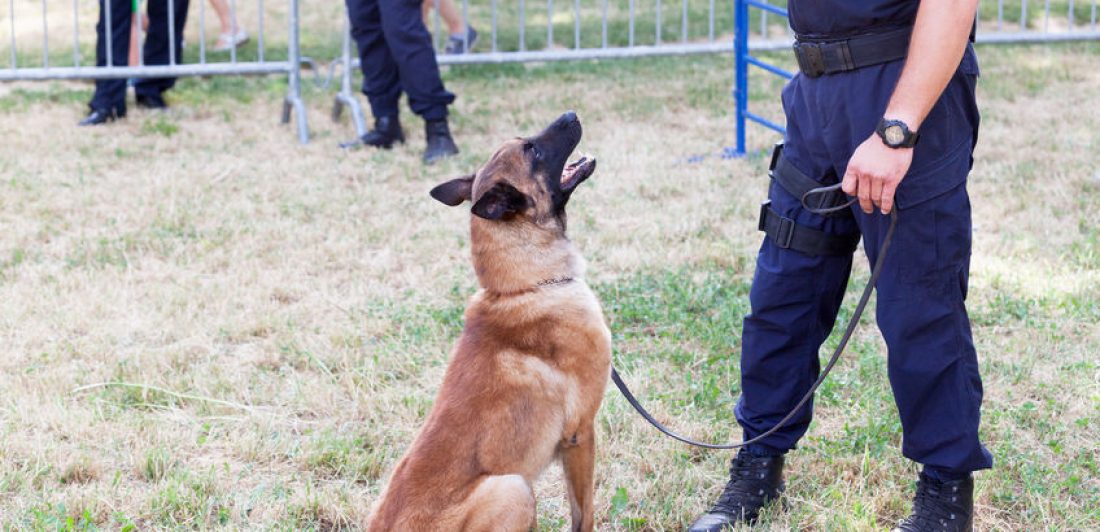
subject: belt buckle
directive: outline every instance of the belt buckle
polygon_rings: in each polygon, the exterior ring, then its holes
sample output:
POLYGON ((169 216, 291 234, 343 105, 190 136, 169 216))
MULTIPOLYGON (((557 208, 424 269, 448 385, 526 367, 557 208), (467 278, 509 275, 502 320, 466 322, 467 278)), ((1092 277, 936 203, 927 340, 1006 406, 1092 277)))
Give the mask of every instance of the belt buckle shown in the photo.
POLYGON ((793 219, 780 216, 779 217, 780 222, 775 237, 775 244, 782 249, 790 249, 795 230, 795 223, 793 219))
POLYGON ((826 72, 823 56, 820 44, 809 42, 796 42, 794 46, 797 61, 800 69, 803 74, 811 78, 818 78, 826 72))

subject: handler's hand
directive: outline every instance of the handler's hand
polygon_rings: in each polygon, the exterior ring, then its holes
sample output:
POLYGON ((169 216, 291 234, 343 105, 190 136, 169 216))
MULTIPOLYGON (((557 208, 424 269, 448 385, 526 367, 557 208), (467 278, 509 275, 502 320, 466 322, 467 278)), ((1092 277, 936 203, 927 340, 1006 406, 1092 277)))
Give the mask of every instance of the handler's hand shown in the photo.
POLYGON ((908 171, 912 161, 913 148, 896 149, 886 146, 876 134, 872 133, 854 152, 848 164, 842 182, 842 191, 851 196, 857 196, 862 210, 869 215, 873 210, 873 205, 879 207, 883 214, 887 214, 893 209, 895 193, 901 181, 908 171))

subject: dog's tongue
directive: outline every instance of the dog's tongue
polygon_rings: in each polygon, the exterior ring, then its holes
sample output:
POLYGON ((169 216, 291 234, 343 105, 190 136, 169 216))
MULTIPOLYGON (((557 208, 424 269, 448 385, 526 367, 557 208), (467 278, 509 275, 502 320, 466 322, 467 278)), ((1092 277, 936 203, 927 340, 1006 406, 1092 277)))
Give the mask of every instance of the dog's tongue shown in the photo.
POLYGON ((571 163, 565 167, 562 173, 561 180, 562 185, 566 185, 570 183, 576 175, 578 171, 589 159, 587 155, 582 155, 579 159, 571 163))

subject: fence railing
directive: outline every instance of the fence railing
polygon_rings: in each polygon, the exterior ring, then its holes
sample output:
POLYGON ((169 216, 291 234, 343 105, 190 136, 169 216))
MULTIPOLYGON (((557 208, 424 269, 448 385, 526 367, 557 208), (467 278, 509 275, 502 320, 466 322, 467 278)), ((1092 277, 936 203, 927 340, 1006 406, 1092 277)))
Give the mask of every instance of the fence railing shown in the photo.
MULTIPOLYGON (((281 118, 283 123, 288 123, 293 112, 300 143, 307 143, 309 138, 306 109, 301 97, 301 67, 302 59, 300 41, 299 0, 286 0, 286 58, 274 59, 266 56, 265 0, 255 0, 256 24, 256 56, 246 59, 239 57, 236 47, 229 47, 227 60, 213 59, 206 49, 206 0, 191 0, 191 9, 198 8, 198 62, 184 63, 176 54, 175 46, 169 45, 169 63, 162 65, 146 65, 142 53, 137 53, 138 65, 115 65, 112 38, 115 20, 112 0, 102 0, 99 4, 104 11, 106 66, 95 66, 94 52, 88 53, 88 37, 95 34, 96 14, 82 13, 81 4, 72 0, 71 17, 71 61, 66 50, 63 57, 51 51, 51 26, 58 27, 56 0, 51 2, 55 8, 51 13, 48 1, 7 0, 7 13, 0 12, 8 21, 9 39, 0 41, 0 51, 6 46, 9 65, 0 68, 0 81, 75 79, 95 79, 270 74, 284 74, 288 76, 287 94, 284 100, 281 118), (41 47, 26 54, 27 44, 34 41, 40 27, 41 47), (20 12, 37 5, 41 7, 40 20, 35 20, 34 13, 20 12)), ((151 2, 167 2, 168 42, 175 43, 175 0, 147 0, 151 2)), ((229 0, 230 18, 237 21, 238 0, 229 0)), ((139 50, 144 44, 146 36, 139 23, 139 50)))
MULTIPOLYGON (((980 0, 976 19, 976 43, 1018 43, 1100 39, 1100 28, 1098 24, 1098 0, 1042 0, 1040 9, 1037 1, 980 0)), ((735 57, 734 61, 735 85, 733 92, 735 107, 735 145, 724 152, 727 156, 738 157, 746 154, 747 122, 754 122, 783 134, 786 127, 779 122, 753 112, 749 108, 749 66, 754 66, 768 73, 787 79, 792 78, 795 73, 760 59, 752 52, 764 50, 789 49, 794 37, 786 23, 787 13, 784 2, 773 4, 765 0, 736 0, 735 57), (754 32, 751 21, 754 17, 759 21, 759 30, 754 32)))
MULTIPOLYGON (((786 20, 784 0, 457 0, 464 20, 480 30, 480 41, 473 50, 461 55, 438 54, 440 65, 570 60, 692 54, 734 51, 734 97, 737 110, 737 140, 733 152, 744 153, 744 123, 750 120, 781 131, 780 123, 752 113, 747 109, 749 65, 788 77, 791 73, 757 59, 751 51, 787 48, 793 38, 786 20)), ((91 15, 80 12, 96 5, 71 0, 71 36, 71 55, 57 52, 58 33, 67 33, 70 21, 54 16, 65 0, 0 0, 0 32, 7 26, 8 40, 0 36, 0 81, 81 78, 87 79, 162 76, 197 76, 263 74, 286 74, 289 83, 281 117, 285 124, 294 115, 299 139, 304 143, 309 136, 302 96, 299 0, 286 0, 286 55, 280 58, 265 57, 265 22, 272 7, 263 0, 228 0, 235 19, 238 1, 254 7, 258 46, 253 57, 242 58, 234 48, 212 61, 206 48, 205 0, 190 0, 199 10, 198 62, 183 62, 173 55, 167 65, 109 65, 99 68, 85 62, 91 15), (9 56, 7 69, 2 67, 3 56, 9 56)), ((978 42, 1039 42, 1078 39, 1100 39, 1098 24, 1098 0, 980 0, 977 22, 978 42)), ((358 134, 366 130, 353 81, 353 71, 358 63, 345 27, 341 51, 330 66, 330 73, 344 66, 332 114, 335 119, 348 107, 358 134)), ((439 0, 428 0, 437 4, 429 25, 440 53, 447 38, 438 9, 439 0)), ((179 0, 144 0, 168 2, 169 7, 179 0)), ((100 4, 110 10, 111 0, 100 4)))

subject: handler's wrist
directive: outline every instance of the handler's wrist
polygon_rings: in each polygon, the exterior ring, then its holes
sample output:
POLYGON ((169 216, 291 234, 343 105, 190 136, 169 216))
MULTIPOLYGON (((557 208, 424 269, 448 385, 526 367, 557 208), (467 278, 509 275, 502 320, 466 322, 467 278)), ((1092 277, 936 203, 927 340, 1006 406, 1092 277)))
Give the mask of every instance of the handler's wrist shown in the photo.
POLYGON ((919 139, 919 134, 914 127, 910 126, 907 122, 901 119, 893 118, 888 115, 882 118, 876 127, 875 132, 886 146, 895 149, 908 149, 914 147, 919 139))

